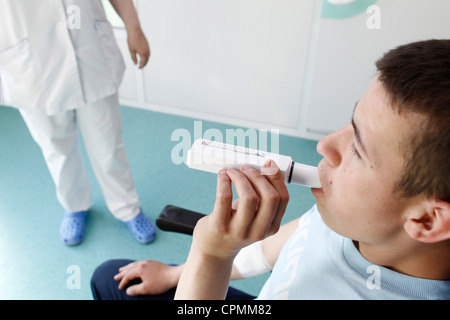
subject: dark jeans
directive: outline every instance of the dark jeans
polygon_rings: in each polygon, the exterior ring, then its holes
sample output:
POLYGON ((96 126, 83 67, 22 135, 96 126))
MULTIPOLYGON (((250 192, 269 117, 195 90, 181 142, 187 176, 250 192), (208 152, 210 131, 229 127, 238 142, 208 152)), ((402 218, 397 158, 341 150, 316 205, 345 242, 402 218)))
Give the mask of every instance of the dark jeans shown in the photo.
MULTIPOLYGON (((91 279, 91 288, 94 299, 99 300, 173 300, 175 294, 176 288, 174 288, 162 294, 156 295, 150 295, 130 296, 126 294, 125 290, 119 290, 118 287, 119 282, 114 280, 113 278, 118 272, 119 268, 133 262, 133 260, 109 260, 99 266, 95 271, 91 279)), ((225 300, 247 300, 254 299, 255 297, 234 288, 230 287, 225 300)), ((135 279, 128 284, 128 286, 140 283, 140 279, 135 279)))

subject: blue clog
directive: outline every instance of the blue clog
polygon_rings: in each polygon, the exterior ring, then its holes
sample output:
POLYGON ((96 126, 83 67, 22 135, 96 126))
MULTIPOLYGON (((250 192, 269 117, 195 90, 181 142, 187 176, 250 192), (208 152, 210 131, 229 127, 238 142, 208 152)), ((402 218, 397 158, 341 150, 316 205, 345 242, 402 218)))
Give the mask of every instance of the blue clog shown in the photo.
POLYGON ((133 219, 129 221, 125 222, 125 223, 137 241, 141 243, 148 243, 153 241, 156 236, 156 227, 154 223, 150 219, 146 217, 141 210, 140 213, 133 219))
POLYGON ((84 236, 85 222, 87 215, 87 211, 75 212, 71 212, 65 211, 63 219, 59 230, 61 241, 65 244, 69 246, 73 246, 78 244, 82 241, 84 236))

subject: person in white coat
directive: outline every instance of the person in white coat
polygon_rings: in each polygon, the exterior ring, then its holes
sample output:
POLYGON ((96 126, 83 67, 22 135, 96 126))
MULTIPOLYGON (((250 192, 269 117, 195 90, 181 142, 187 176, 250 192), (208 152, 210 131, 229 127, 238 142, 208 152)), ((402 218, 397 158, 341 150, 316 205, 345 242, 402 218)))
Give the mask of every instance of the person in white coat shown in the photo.
MULTIPOLYGON (((147 243, 155 239, 156 231, 154 223, 143 214, 133 180, 122 136, 122 125, 118 95, 118 90, 125 68, 124 62, 114 37, 111 25, 107 20, 101 0, 0 0, 0 104, 18 108, 33 138, 40 147, 56 187, 57 198, 64 209, 64 216, 60 228, 61 241, 68 245, 75 245, 83 241, 85 220, 89 209, 92 205, 91 190, 83 163, 78 136, 78 128, 81 133, 89 159, 101 188, 107 205, 114 217, 124 222, 139 242, 147 243)), ((150 57, 149 45, 143 32, 132 0, 109 0, 124 22, 128 37, 128 43, 132 59, 142 69, 150 57)))

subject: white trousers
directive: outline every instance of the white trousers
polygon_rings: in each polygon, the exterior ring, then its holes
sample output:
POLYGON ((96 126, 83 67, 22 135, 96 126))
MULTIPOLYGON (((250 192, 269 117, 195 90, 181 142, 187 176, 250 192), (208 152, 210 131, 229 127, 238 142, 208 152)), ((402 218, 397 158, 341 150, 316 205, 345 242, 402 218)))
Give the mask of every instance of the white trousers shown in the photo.
POLYGON ((21 114, 33 138, 40 147, 56 187, 57 198, 64 209, 73 212, 88 210, 92 204, 91 189, 84 166, 81 151, 78 132, 79 127, 89 159, 104 196, 106 204, 113 215, 119 220, 128 221, 137 216, 140 210, 140 202, 134 184, 122 136, 122 123, 117 93, 96 102, 87 104, 83 107, 49 116, 39 113, 21 110, 21 114))

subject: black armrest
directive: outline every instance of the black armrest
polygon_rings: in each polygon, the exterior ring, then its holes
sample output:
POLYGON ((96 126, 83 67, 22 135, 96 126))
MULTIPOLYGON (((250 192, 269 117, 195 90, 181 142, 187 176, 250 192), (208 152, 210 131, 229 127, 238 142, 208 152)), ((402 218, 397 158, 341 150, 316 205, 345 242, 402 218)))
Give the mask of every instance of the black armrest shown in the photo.
POLYGON ((191 235, 193 234, 193 231, 198 220, 205 216, 205 214, 200 213, 175 206, 171 205, 167 205, 162 211, 158 217, 156 221, 156 225, 162 230, 175 232, 191 235))

